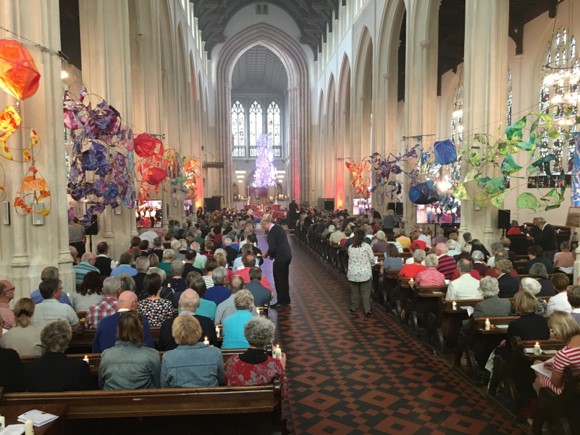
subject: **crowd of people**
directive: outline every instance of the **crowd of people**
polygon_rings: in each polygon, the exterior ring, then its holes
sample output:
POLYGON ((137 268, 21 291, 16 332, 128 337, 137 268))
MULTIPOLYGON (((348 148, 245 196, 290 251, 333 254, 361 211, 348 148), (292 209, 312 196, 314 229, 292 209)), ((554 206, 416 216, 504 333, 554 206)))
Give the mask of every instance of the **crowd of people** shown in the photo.
POLYGON ((261 226, 268 234, 268 251, 263 254, 258 246, 253 219, 245 214, 223 211, 198 215, 197 223, 170 221, 167 232, 148 228, 128 243, 127 250, 114 259, 110 255, 109 245, 104 240, 96 245, 96 253, 86 252, 76 259, 80 240, 75 240, 71 250, 74 259, 75 289, 64 289, 57 268, 52 266, 43 269, 38 288, 29 296, 13 302, 15 287, 7 280, 0 281, 0 322, 4 331, 0 336, 0 384, 8 391, 61 391, 95 389, 126 389, 231 385, 263 385, 280 378, 284 395, 288 391, 285 370, 286 356, 276 359, 266 354, 266 347, 274 342, 275 326, 269 319, 260 317, 256 308, 271 304, 273 287, 259 268, 266 257, 272 257, 279 310, 289 305, 288 272, 291 254, 285 232, 267 215, 263 216, 261 226), (84 328, 95 330, 92 352, 101 353, 98 379, 92 376, 85 361, 67 357, 66 352, 74 333, 84 328), (246 349, 224 364, 216 329, 218 323, 223 325, 223 349, 246 349), (150 328, 159 328, 159 342, 154 344, 150 328), (162 359, 157 351, 166 351, 162 359))

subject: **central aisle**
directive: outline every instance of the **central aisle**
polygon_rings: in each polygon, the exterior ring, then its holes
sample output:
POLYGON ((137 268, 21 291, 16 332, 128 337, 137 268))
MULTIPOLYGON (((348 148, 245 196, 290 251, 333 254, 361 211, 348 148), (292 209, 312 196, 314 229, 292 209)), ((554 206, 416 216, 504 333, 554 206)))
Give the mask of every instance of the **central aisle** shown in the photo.
MULTIPOLYGON (((319 434, 324 433, 347 434, 389 433, 406 434, 458 433, 473 434, 516 434, 522 432, 501 410, 474 391, 384 311, 374 306, 373 316, 367 319, 361 311, 353 315, 348 309, 349 287, 345 278, 323 263, 293 236, 289 237, 294 256, 290 267, 291 307, 278 311, 278 332, 280 343, 288 358, 287 369, 290 385, 288 427, 292 434, 319 434)), ((271 280, 271 261, 265 264, 265 275, 271 280)), ((264 235, 260 239, 261 248, 267 248, 264 235)), ((271 309, 272 319, 276 322, 276 312, 271 309)))

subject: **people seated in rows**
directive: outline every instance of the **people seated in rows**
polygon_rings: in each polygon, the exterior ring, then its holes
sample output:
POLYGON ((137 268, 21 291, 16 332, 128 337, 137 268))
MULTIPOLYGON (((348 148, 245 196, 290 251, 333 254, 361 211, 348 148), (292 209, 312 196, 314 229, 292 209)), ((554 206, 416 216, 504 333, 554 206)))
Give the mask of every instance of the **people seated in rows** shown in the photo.
POLYGON ((472 267, 471 261, 464 259, 460 259, 456 267, 459 274, 459 277, 449 283, 446 295, 446 300, 476 299, 480 299, 482 296, 480 289, 481 283, 471 275, 472 267))
POLYGON ((456 268, 456 262, 454 258, 448 254, 448 249, 446 243, 440 242, 435 245, 435 253, 438 258, 438 263, 437 270, 445 276, 445 279, 451 279, 453 275, 456 268))
POLYGON ((85 319, 85 326, 88 328, 96 329, 101 321, 106 317, 116 313, 118 306, 118 296, 121 290, 121 283, 119 277, 106 277, 103 282, 102 292, 103 298, 100 302, 88 309, 85 319))
POLYGON ((40 283, 39 289, 44 300, 40 303, 36 305, 35 316, 35 322, 43 324, 47 324, 57 320, 65 320, 70 324, 73 331, 80 330, 81 326, 79 319, 73 308, 69 305, 61 303, 59 299, 63 290, 61 281, 57 279, 49 279, 40 283))
POLYGON ((116 277, 124 273, 129 274, 127 275, 133 276, 137 274, 136 270, 133 266, 134 258, 133 254, 129 252, 124 252, 120 257, 118 266, 111 271, 111 276, 116 277))
POLYGON ((229 267, 227 260, 227 255, 224 249, 222 248, 217 248, 214 254, 214 258, 216 261, 218 265, 218 267, 222 267, 226 269, 227 273, 226 282, 230 280, 233 275, 233 273, 229 267))
MULTIPOLYGON (((226 287, 227 270, 222 267, 218 267, 213 270, 211 275, 213 283, 213 287, 207 287, 204 297, 206 299, 215 302, 217 306, 231 295, 230 289, 226 287)), ((206 287, 207 285, 207 280, 203 279, 206 281, 206 287)), ((210 263, 209 259, 207 263, 210 263)))
POLYGON ((403 266, 403 260, 399 256, 399 252, 394 244, 388 244, 385 253, 384 251, 383 270, 388 271, 392 270, 395 271, 400 271, 403 266))
MULTIPOLYGON (((147 345, 144 335, 145 324, 141 315, 133 310, 119 312, 115 326, 116 331, 112 335, 117 338, 113 346, 103 349, 99 369, 99 387, 105 390, 160 388, 160 359, 158 351, 147 345)), ((120 303, 124 295, 120 294, 120 303)))
POLYGON ((499 291, 498 279, 489 276, 487 277, 483 277, 479 282, 479 290, 483 299, 482 301, 477 303, 474 308, 473 317, 476 318, 484 317, 486 318, 490 317, 509 316, 512 309, 512 303, 507 299, 498 297, 499 291))
POLYGON ((161 262, 163 258, 163 250, 164 252, 163 242, 162 238, 158 236, 153 239, 152 246, 151 254, 153 254, 157 256, 159 262, 161 262))
POLYGON ((157 255, 155 254, 151 254, 148 256, 149 262, 149 267, 157 267, 161 261, 157 255))
POLYGON ((446 243, 447 249, 448 249, 447 254, 448 255, 452 257, 454 257, 458 256, 461 252, 460 246, 458 242, 457 241, 452 239, 448 239, 446 243))
POLYGON ((75 283, 78 288, 82 282, 84 277, 87 273, 92 271, 100 274, 100 270, 96 267, 94 265, 96 259, 96 255, 91 252, 86 252, 82 255, 81 260, 78 264, 73 266, 73 269, 75 273, 75 283))
MULTIPOLYGON (((473 265, 472 257, 470 253, 466 252, 461 252, 457 257, 457 262, 458 262, 463 259, 468 261, 473 265)), ((479 273, 479 272, 472 267, 471 271, 470 273, 472 277, 478 280, 482 279, 479 273)), ((450 279, 452 281, 460 277, 459 272, 457 268, 455 268, 453 273, 450 279)))
MULTIPOLYGON (((137 311, 138 299, 134 292, 128 291, 124 291, 119 295, 117 307, 117 312, 102 319, 99 323, 93 341, 92 349, 93 353, 103 352, 106 349, 112 347, 115 343, 119 320, 122 314, 129 311, 137 311)), ((141 323, 143 326, 143 331, 144 343, 153 349, 154 345, 147 319, 143 319, 141 323)))
POLYGON ((135 291, 138 296, 143 295, 143 281, 146 275, 148 270, 151 266, 149 256, 138 256, 135 261, 135 269, 137 273, 132 277, 135 284, 135 291))
POLYGON ((167 275, 171 275, 171 265, 172 263, 175 259, 175 251, 172 249, 165 249, 163 252, 163 256, 162 260, 157 266, 165 271, 167 275))
MULTIPOLYGON (((562 393, 564 386, 564 370, 568 367, 575 369, 580 369, 580 327, 570 314, 560 311, 556 311, 549 316, 548 323, 550 329, 553 333, 554 338, 561 340, 565 345, 556 353, 553 363, 544 363, 545 367, 552 371, 551 378, 541 373, 537 372, 534 384, 534 388, 538 393, 541 388, 548 388, 558 395, 562 393)), ((541 363, 541 361, 536 361, 536 363, 541 363)))
POLYGON ((543 256, 543 250, 540 246, 536 245, 532 245, 527 249, 529 260, 526 264, 524 268, 524 274, 529 274, 530 268, 535 264, 540 263, 545 266, 548 273, 553 273, 553 262, 547 258, 543 256))
POLYGON ((572 308, 571 313, 570 313, 579 325, 580 323, 580 285, 571 285, 568 290, 568 300, 572 308))
POLYGON ((572 309, 568 299, 568 288, 570 284, 570 280, 566 274, 558 272, 551 276, 550 280, 554 287, 557 294, 549 298, 547 305, 546 315, 549 315, 556 311, 561 311, 571 313, 572 309))
POLYGON ((109 257, 109 246, 107 242, 102 241, 97 244, 97 255, 94 264, 94 266, 98 268, 101 275, 106 277, 110 275, 112 271, 116 266, 116 262, 109 257))
MULTIPOLYGON (((499 250, 503 249, 503 245, 501 242, 497 241, 498 242, 492 242, 490 246, 491 256, 488 258, 487 263, 488 268, 493 268, 495 264, 495 259, 496 254, 499 250)), ((484 273, 481 275, 483 276, 486 274, 484 273)))
MULTIPOLYGON (((205 294, 207 290, 205 282, 200 274, 196 272, 190 272, 186 280, 187 286, 189 289, 193 289, 199 296, 200 300, 200 303, 196 310, 199 315, 204 316, 209 318, 214 322, 217 308, 217 304, 213 301, 205 299, 205 294)), ((202 323, 202 327, 204 326, 202 323)))
POLYGON ((14 311, 15 323, 13 327, 3 334, 0 339, 0 347, 12 349, 16 351, 20 357, 31 356, 38 356, 42 355, 42 347, 40 338, 43 325, 39 323, 34 323, 33 319, 35 308, 34 302, 28 298, 21 298, 14 306, 14 311))
POLYGON ((84 275, 83 280, 71 294, 70 297, 73 309, 77 312, 84 312, 88 311, 90 307, 99 303, 103 298, 102 292, 103 280, 101 274, 97 271, 90 271, 84 275))
POLYGON ((475 250, 472 254, 472 259, 473 269, 477 270, 480 276, 485 276, 486 273, 488 268, 487 264, 485 262, 485 258, 484 254, 480 251, 479 250, 475 250))
POLYGON ((561 269, 565 269, 567 274, 572 272, 571 268, 574 266, 575 256, 573 252, 571 252, 571 247, 569 241, 563 241, 560 245, 560 252, 555 253, 554 258, 554 270, 561 269))
POLYGON ((196 252, 192 250, 188 250, 186 254, 185 255, 185 259, 183 264, 183 268, 182 277, 185 280, 189 272, 196 271, 201 274, 201 270, 196 268, 194 264, 196 257, 196 252))
POLYGON ((486 248, 482 242, 478 239, 473 239, 470 244, 471 244, 471 250, 470 252, 473 257, 474 252, 479 251, 483 254, 483 260, 480 261, 485 261, 490 255, 489 251, 486 248))
POLYGON ((385 251, 388 245, 385 233, 381 230, 380 230, 375 233, 372 243, 371 241, 371 247, 374 254, 383 254, 385 251))
POLYGON ((119 275, 118 276, 118 277, 120 281, 120 288, 121 292, 126 291, 130 291, 136 294, 136 287, 135 282, 132 277, 129 274, 123 273, 119 275))
POLYGON ((415 249, 412 254, 412 262, 404 264, 399 273, 399 277, 404 278, 415 278, 418 273, 425 270, 426 266, 422 264, 424 262, 426 255, 424 250, 420 249, 415 249))
POLYGON ((532 265, 529 271, 529 275, 540 283, 541 287, 541 292, 535 296, 542 297, 550 297, 555 295, 556 293, 554 286, 550 280, 549 281, 549 276, 544 265, 540 263, 535 263, 537 264, 532 265))
MULTIPOLYGON (((59 272, 58 268, 51 266, 47 266, 42 270, 40 280, 45 281, 51 279, 60 279, 59 272)), ((38 288, 30 293, 30 297, 35 304, 40 304, 44 299, 38 288)), ((67 294, 63 291, 60 296, 59 301, 72 306, 67 294)))
POLYGON ((175 315, 163 322, 160 329, 158 347, 159 351, 175 349, 177 345, 172 334, 172 326, 174 321, 178 316, 185 315, 189 315, 195 317, 201 326, 203 338, 207 337, 211 345, 217 346, 218 342, 215 327, 213 320, 199 313, 199 309, 201 300, 197 292, 191 289, 186 289, 181 295, 179 301, 179 314, 175 315))
POLYGON ((140 250, 139 245, 141 241, 141 239, 137 236, 133 236, 135 237, 131 237, 130 244, 130 246, 127 252, 133 255, 133 256, 137 256, 140 255, 140 250))
POLYGON ((348 256, 347 279, 351 287, 350 306, 350 311, 354 312, 358 310, 362 302, 363 309, 366 316, 371 316, 371 309, 370 298, 372 287, 372 267, 374 264, 374 255, 369 244, 364 242, 364 231, 361 229, 357 229, 348 250, 348 256))
POLYGON ((266 355, 265 346, 272 344, 274 339, 275 327, 272 321, 263 317, 256 317, 249 320, 244 327, 244 335, 249 345, 248 349, 243 353, 238 355, 234 355, 226 362, 225 369, 226 384, 229 386, 239 386, 266 385, 270 384, 275 380, 279 380, 281 385, 282 398, 287 397, 288 391, 288 384, 285 371, 286 361, 286 356, 283 352, 280 360, 266 355))
POLYGON ((329 236, 329 242, 333 245, 339 245, 340 241, 347 236, 345 234, 340 227, 337 227, 329 236))
POLYGON ((182 276, 184 268, 184 263, 180 260, 173 260, 171 263, 171 272, 168 274, 166 279, 164 279, 163 284, 165 287, 169 287, 173 290, 173 294, 172 299, 175 307, 177 306, 177 302, 181 293, 186 289, 185 281, 182 276))
POLYGON ((418 273, 415 278, 415 286, 422 287, 445 286, 445 277, 442 273, 437 270, 438 263, 438 259, 436 254, 428 254, 425 259, 425 263, 426 269, 418 273))
POLYGON ((240 290, 244 289, 244 282, 242 276, 234 276, 229 284, 229 288, 232 294, 226 299, 220 303, 217 307, 215 318, 215 322, 218 324, 222 324, 225 319, 230 315, 236 313, 236 307, 234 302, 236 293, 240 290))
POLYGON ((250 346, 244 336, 244 327, 249 320, 254 317, 253 311, 254 309, 254 302, 252 294, 247 290, 239 290, 234 297, 234 303, 236 310, 236 312, 230 315, 224 320, 223 327, 223 338, 222 349, 241 348, 247 348, 250 346))
POLYGON ((160 327, 163 322, 173 316, 173 304, 171 300, 161 298, 160 294, 162 287, 162 283, 160 275, 156 273, 146 274, 143 284, 147 297, 138 302, 138 312, 147 319, 151 327, 160 327))
POLYGON ((15 317, 13 311, 10 307, 10 302, 14 299, 15 293, 15 287, 10 281, 6 280, 0 280, 0 316, 3 320, 3 328, 9 330, 14 326, 15 322, 15 317))
MULTIPOLYGON (((14 349, 8 348, 0 347, 0 385, 5 393, 25 391, 26 385, 24 374, 24 366, 20 359, 19 354, 14 349)), ((0 340, 2 337, 2 332, 4 324, 4 320, 0 314, 0 340)))
MULTIPOLYGON (((241 276, 246 284, 251 281, 250 274, 250 269, 257 266, 256 258, 255 255, 251 253, 247 253, 243 259, 243 268, 236 271, 234 274, 235 275, 241 276)), ((270 283, 263 274, 260 280, 261 285, 268 289, 271 293, 272 287, 270 283)))
POLYGON ((387 244, 390 245, 394 245, 397 249, 399 253, 403 253, 403 249, 401 245, 395 238, 393 233, 390 233, 386 235, 387 244))
MULTIPOLYGON (((209 257, 205 263, 205 267, 202 270, 202 276, 206 284, 207 289, 209 289, 215 285, 214 281, 212 276, 215 269, 219 267, 217 261, 213 257, 209 257)), ((227 277, 227 271, 225 275, 227 277)))
POLYGON ((220 350, 216 347, 206 344, 200 340, 202 336, 202 329, 198 320, 190 315, 179 315, 173 322, 171 330, 174 339, 177 345, 175 349, 167 351, 163 356, 161 367, 161 387, 207 387, 223 385, 225 377, 223 358, 220 350))
MULTIPOLYGON (((547 302, 541 299, 537 298, 541 290, 541 285, 538 281, 533 278, 529 277, 525 277, 520 280, 521 291, 526 291, 533 295, 536 297, 537 307, 536 314, 544 316, 546 313, 547 306, 547 302)), ((514 311, 515 314, 515 308, 514 311)))
POLYGON ((408 249, 411 243, 411 238, 407 237, 406 233, 404 229, 399 229, 398 232, 398 237, 395 239, 399 242, 403 249, 408 249))
POLYGON ((499 273, 498 277, 499 293, 499 297, 504 298, 510 298, 514 297, 519 290, 519 278, 515 277, 509 273, 513 270, 512 262, 506 259, 502 259, 495 262, 495 268, 499 273))
POLYGON ((445 229, 440 227, 441 228, 438 228, 436 232, 436 236, 432 238, 431 243, 432 241, 433 246, 437 246, 437 244, 441 243, 446 244, 446 243, 448 239, 445 235, 445 229))
POLYGON ((25 366, 26 390, 33 392, 51 392, 85 390, 94 389, 96 386, 88 365, 84 360, 69 357, 65 354, 72 337, 72 330, 70 324, 64 320, 58 320, 45 325, 40 336, 44 355, 40 358, 31 360, 25 366))
MULTIPOLYGON (((250 268, 249 277, 251 282, 247 283, 242 283, 252 294, 254 298, 254 302, 256 306, 262 306, 269 305, 272 298, 272 291, 266 287, 262 284, 263 274, 261 268, 254 266, 250 268)), ((232 277, 232 283, 233 281, 235 277, 232 277)))

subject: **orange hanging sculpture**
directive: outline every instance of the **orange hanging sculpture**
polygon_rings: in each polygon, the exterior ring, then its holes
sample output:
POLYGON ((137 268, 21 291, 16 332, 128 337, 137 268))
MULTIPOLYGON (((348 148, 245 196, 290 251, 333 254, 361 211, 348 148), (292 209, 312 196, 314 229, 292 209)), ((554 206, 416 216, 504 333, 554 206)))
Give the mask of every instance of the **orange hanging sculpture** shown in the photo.
POLYGON ((0 88, 13 96, 19 100, 23 100, 32 96, 37 92, 41 75, 38 70, 32 57, 26 48, 16 41, 4 39, 0 41, 0 88))

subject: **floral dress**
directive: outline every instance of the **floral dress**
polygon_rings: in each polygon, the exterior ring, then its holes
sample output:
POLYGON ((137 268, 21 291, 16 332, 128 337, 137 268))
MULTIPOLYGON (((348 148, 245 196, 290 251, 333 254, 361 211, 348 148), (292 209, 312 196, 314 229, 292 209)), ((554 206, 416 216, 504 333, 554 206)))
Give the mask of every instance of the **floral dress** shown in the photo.
POLYGON ((145 299, 138 302, 138 310, 140 314, 146 317, 151 327, 160 327, 163 322, 173 316, 173 305, 171 301, 166 299, 145 299))
POLYGON ((270 384, 276 379, 280 379, 282 397, 286 397, 288 392, 288 386, 285 371, 280 361, 272 357, 265 355, 262 350, 252 349, 248 349, 244 354, 230 357, 225 366, 225 372, 226 384, 229 386, 244 386, 266 385, 270 384), (244 362, 240 356, 246 360, 251 362, 244 362))

